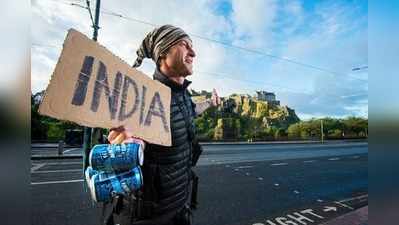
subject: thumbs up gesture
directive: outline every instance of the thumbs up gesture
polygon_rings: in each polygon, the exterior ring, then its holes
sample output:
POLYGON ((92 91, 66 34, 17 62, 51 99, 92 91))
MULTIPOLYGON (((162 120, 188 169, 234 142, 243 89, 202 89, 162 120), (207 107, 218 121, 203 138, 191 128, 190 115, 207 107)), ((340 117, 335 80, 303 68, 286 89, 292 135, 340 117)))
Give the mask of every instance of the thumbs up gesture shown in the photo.
POLYGON ((212 106, 216 106, 215 107, 220 105, 221 104, 221 100, 216 91, 216 89, 213 89, 212 96, 211 98, 212 102, 211 101, 212 106))

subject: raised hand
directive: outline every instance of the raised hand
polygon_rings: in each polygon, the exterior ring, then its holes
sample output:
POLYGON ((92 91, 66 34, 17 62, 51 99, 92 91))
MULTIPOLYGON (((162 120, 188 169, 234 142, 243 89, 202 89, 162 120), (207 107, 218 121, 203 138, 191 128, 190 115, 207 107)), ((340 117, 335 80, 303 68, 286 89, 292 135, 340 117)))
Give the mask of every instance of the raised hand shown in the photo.
POLYGON ((212 96, 211 98, 212 102, 211 101, 212 106, 219 106, 221 104, 221 100, 216 91, 216 89, 213 89, 212 96))

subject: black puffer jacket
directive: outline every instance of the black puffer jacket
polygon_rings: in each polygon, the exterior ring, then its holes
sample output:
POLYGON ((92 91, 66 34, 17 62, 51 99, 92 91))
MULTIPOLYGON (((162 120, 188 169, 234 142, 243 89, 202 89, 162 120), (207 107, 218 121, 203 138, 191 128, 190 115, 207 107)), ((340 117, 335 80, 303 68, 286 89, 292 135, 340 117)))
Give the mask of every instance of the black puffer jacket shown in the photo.
POLYGON ((154 80, 157 80, 171 88, 171 103, 170 118, 172 141, 172 146, 168 147, 151 144, 146 145, 143 169, 144 187, 144 200, 153 202, 153 216, 175 213, 181 210, 188 201, 191 189, 190 185, 192 148, 192 142, 195 136, 195 128, 194 124, 195 110, 195 105, 192 101, 187 89, 190 81, 185 80, 182 86, 170 80, 157 69, 154 74, 154 80))
MULTIPOLYGON (((198 151, 198 142, 195 141, 195 128, 194 124, 195 106, 186 88, 192 82, 185 80, 183 85, 179 85, 170 80, 157 69, 154 74, 154 80, 157 80, 169 87, 171 91, 170 121, 172 142, 172 146, 168 147, 151 144, 147 144, 145 151, 144 163, 142 167, 143 179, 143 188, 135 194, 125 197, 113 198, 112 202, 104 204, 103 213, 103 222, 108 225, 119 224, 123 225, 132 224, 139 225, 168 224, 171 222, 175 224, 181 224, 177 218, 185 218, 184 216, 189 204, 193 204, 191 197, 192 179, 193 174, 191 170, 192 164, 196 164, 197 157, 193 157, 193 145, 195 142, 196 156, 199 156, 198 151)), ((160 131, 154 130, 154 132, 162 132, 160 131)), ((193 179, 198 181, 198 177, 193 179)))

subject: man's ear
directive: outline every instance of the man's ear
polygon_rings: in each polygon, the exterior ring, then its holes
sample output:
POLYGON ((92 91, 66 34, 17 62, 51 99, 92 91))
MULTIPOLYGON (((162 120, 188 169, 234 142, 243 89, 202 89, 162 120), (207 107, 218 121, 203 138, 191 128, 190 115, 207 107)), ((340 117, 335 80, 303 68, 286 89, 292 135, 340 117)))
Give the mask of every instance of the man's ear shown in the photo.
POLYGON ((159 57, 159 60, 165 59, 166 57, 166 53, 161 53, 159 57))
POLYGON ((165 56, 162 54, 161 54, 158 59, 158 60, 156 64, 158 68, 160 68, 163 60, 164 60, 165 56))

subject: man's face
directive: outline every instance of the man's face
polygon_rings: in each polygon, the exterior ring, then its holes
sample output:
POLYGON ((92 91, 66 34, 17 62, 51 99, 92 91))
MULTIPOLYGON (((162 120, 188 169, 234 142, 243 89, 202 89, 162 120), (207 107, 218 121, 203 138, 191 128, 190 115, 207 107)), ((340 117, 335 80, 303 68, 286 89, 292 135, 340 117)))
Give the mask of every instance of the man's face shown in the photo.
POLYGON ((192 47, 192 44, 190 40, 186 38, 185 38, 181 40, 176 44, 170 48, 165 57, 165 61, 167 65, 174 73, 174 74, 185 77, 191 75, 193 72, 193 59, 196 55, 192 47))

